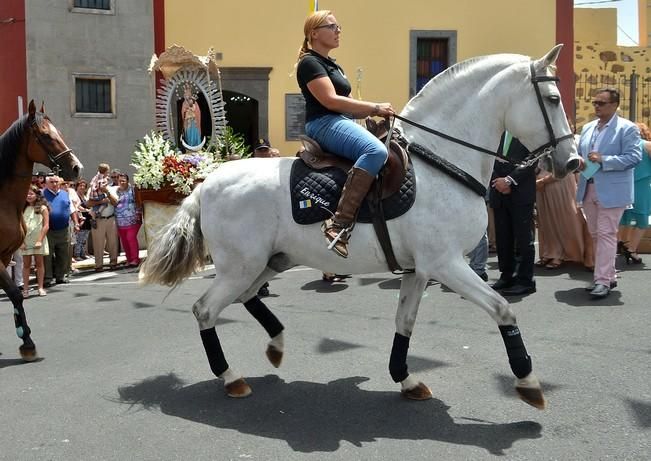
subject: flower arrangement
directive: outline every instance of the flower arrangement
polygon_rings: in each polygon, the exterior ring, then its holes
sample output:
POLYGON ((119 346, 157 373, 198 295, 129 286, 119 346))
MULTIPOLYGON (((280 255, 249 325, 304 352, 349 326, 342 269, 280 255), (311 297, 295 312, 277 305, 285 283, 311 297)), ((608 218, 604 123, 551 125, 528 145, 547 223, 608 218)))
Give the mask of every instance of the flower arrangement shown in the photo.
MULTIPOLYGON (((138 188, 157 190, 165 186, 171 186, 177 193, 189 195, 196 183, 203 180, 223 162, 233 158, 233 154, 237 154, 239 158, 249 156, 248 147, 242 143, 225 143, 231 146, 235 145, 238 149, 238 153, 230 149, 227 153, 221 147, 226 140, 220 139, 216 147, 210 143, 213 147, 208 151, 194 152, 185 154, 176 150, 169 141, 165 139, 160 132, 152 131, 138 143, 132 157, 132 165, 137 170, 133 177, 134 183, 138 188)), ((227 134, 238 137, 230 130, 227 134)))

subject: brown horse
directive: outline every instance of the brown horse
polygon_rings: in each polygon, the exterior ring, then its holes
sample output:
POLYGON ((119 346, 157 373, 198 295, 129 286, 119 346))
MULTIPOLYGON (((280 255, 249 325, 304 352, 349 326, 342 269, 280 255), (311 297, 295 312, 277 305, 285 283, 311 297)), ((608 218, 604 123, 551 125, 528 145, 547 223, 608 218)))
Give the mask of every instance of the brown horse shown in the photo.
POLYGON ((38 357, 35 345, 31 338, 31 331, 27 323, 23 303, 23 295, 5 270, 9 263, 13 254, 21 245, 25 236, 25 226, 22 215, 27 193, 31 181, 34 162, 47 166, 67 180, 76 180, 79 176, 82 165, 62 138, 60 133, 44 113, 37 113, 33 100, 29 102, 28 114, 20 118, 0 136, 0 236, 0 286, 6 293, 13 305, 16 333, 23 343, 18 350, 24 361, 34 361, 38 357))

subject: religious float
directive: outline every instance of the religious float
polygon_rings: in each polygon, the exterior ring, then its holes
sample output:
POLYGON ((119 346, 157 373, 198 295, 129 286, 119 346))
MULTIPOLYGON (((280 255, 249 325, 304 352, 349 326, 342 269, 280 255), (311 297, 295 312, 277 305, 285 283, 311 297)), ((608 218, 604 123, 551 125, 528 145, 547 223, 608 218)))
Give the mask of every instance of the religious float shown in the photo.
POLYGON ((158 57, 153 55, 148 72, 160 72, 162 76, 156 98, 156 130, 146 135, 137 145, 132 157, 131 165, 136 169, 133 180, 136 200, 143 209, 143 220, 144 236, 147 243, 153 239, 160 228, 171 220, 179 203, 192 192, 192 188, 223 162, 249 156, 249 147, 245 144, 242 136, 235 134, 227 124, 225 105, 222 95, 220 74, 212 48, 206 56, 198 56, 178 45, 173 45, 158 57))

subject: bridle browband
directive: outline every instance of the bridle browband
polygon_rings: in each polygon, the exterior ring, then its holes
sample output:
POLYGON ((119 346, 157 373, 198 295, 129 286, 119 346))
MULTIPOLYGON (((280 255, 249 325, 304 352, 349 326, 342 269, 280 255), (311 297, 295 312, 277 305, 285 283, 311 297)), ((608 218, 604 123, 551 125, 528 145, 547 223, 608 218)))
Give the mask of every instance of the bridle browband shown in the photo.
POLYGON ((544 104, 541 92, 540 93, 539 82, 546 82, 550 81, 559 82, 559 78, 555 76, 536 76, 533 62, 530 63, 531 78, 531 82, 534 88, 538 103, 549 135, 550 141, 546 143, 534 150, 521 162, 515 162, 506 157, 488 149, 473 144, 454 137, 413 121, 395 113, 393 117, 422 130, 430 133, 447 140, 479 152, 493 156, 500 160, 520 166, 530 166, 537 162, 540 158, 551 154, 559 143, 575 136, 571 133, 558 138, 556 137, 544 104))

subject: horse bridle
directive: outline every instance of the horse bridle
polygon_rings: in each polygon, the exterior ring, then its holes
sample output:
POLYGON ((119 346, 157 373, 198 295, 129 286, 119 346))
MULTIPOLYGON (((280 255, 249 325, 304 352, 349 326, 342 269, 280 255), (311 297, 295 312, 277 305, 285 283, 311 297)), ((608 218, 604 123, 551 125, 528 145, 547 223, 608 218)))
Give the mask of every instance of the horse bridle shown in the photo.
POLYGON ((452 142, 495 157, 503 161, 525 167, 533 165, 541 158, 552 154, 559 143, 575 136, 571 133, 558 138, 556 137, 544 104, 541 92, 538 83, 552 81, 559 83, 560 79, 555 76, 536 76, 533 61, 530 65, 531 77, 531 82, 534 88, 538 104, 541 110, 550 141, 532 151, 525 159, 520 162, 516 162, 495 152, 462 140, 446 134, 408 119, 397 114, 393 115, 394 119, 397 119, 430 133, 452 142))
POLYGON ((47 147, 45 142, 41 139, 42 137, 38 130, 39 126, 37 119, 36 118, 31 122, 31 127, 36 129, 34 133, 36 140, 42 147, 47 153, 48 159, 55 167, 51 168, 54 173, 58 175, 62 169, 60 164, 59 164, 58 160, 65 155, 72 154, 73 150, 69 148, 57 154, 50 153, 47 147))

